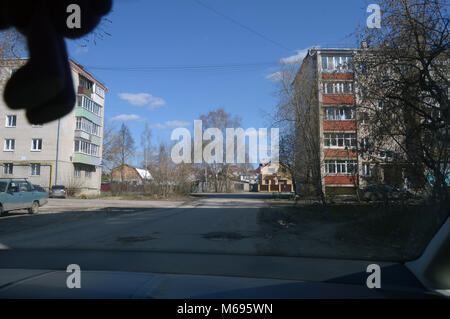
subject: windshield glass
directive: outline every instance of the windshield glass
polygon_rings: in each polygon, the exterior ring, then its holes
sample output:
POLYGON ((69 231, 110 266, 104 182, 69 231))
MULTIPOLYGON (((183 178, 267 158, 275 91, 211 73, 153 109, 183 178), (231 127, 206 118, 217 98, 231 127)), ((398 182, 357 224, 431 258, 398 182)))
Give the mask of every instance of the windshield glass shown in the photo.
MULTIPOLYGON (((67 45, 67 68, 48 60, 49 54, 27 49, 28 39, 13 29, 0 29, 0 94, 6 98, 0 101, 0 177, 26 180, 43 187, 49 194, 24 194, 16 204, 4 204, 8 213, 0 219, 0 247, 19 248, 134 250, 166 252, 291 257, 315 257, 364 260, 404 261, 417 259, 449 215, 450 179, 448 124, 448 46, 448 24, 436 22, 445 17, 443 1, 429 1, 418 11, 386 7, 393 1, 382 1, 381 8, 363 6, 360 0, 340 1, 174 1, 113 1, 113 9, 102 17, 95 31, 78 37, 75 28, 57 32, 67 45), (32 82, 21 82, 31 60, 30 72, 40 70, 32 82), (55 73, 66 86, 64 93, 52 80, 55 73), (67 97, 67 103, 53 103, 59 95, 67 97), (420 42, 414 34, 424 34, 420 42)), ((28 190, 27 183, 17 183, 20 193, 28 190)), ((63 9, 60 20, 66 22, 68 13, 63 9)), ((0 181, 0 191, 7 184, 0 181)))

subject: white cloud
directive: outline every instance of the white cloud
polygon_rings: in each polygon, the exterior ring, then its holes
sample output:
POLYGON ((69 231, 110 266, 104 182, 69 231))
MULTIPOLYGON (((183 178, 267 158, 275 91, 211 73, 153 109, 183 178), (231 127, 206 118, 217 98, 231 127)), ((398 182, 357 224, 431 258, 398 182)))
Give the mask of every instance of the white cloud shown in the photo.
POLYGON ((141 121, 144 119, 139 116, 140 115, 132 114, 122 114, 112 118, 111 121, 113 122, 117 122, 117 121, 121 122, 134 121, 141 121))
POLYGON ((274 73, 273 73, 266 76, 265 78, 267 79, 275 82, 281 80, 281 72, 279 71, 274 73))
POLYGON ((185 127, 189 125, 189 123, 187 122, 182 121, 178 121, 174 120, 176 121, 169 121, 165 122, 165 125, 168 127, 185 127))
POLYGON ((190 123, 182 121, 178 121, 177 120, 173 121, 167 121, 163 124, 158 123, 156 124, 151 125, 152 128, 161 129, 171 128, 184 127, 188 126, 190 123))
POLYGON ((300 63, 304 58, 308 52, 309 48, 308 48, 301 50, 297 50, 297 54, 287 57, 280 59, 280 62, 286 64, 293 64, 300 63))
POLYGON ((80 54, 87 53, 89 50, 90 49, 86 46, 80 46, 76 48, 75 53, 76 54, 80 54))
POLYGON ((122 99, 127 101, 131 104, 137 106, 147 106, 149 110, 150 109, 153 109, 157 107, 162 106, 166 104, 165 100, 159 97, 155 97, 150 94, 146 93, 120 93, 119 96, 122 99))

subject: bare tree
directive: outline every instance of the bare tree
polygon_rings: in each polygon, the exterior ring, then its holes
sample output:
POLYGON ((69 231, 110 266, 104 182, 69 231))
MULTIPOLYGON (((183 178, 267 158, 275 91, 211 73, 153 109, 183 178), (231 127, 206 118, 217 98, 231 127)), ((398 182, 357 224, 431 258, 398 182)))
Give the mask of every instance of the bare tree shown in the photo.
POLYGON ((117 129, 113 123, 105 120, 103 130, 103 141, 102 156, 103 166, 107 173, 110 173, 112 169, 119 164, 119 149, 117 143, 116 144, 118 137, 118 133, 117 129))
POLYGON ((273 125, 280 127, 280 161, 290 170, 294 183, 295 191, 307 195, 311 193, 321 199, 322 203, 326 204, 325 196, 322 183, 322 167, 320 147, 321 138, 319 134, 319 116, 317 82, 316 74, 308 61, 304 60, 300 67, 298 64, 281 64, 277 79, 279 100, 275 112, 272 116, 273 125))
MULTIPOLYGON (((209 112, 200 116, 200 120, 202 120, 203 126, 203 130, 206 130, 208 128, 216 128, 220 130, 225 137, 226 132, 226 128, 236 128, 240 126, 241 120, 239 117, 231 115, 230 113, 226 113, 222 107, 217 109, 209 112)), ((219 192, 223 191, 227 192, 230 191, 230 183, 229 178, 228 165, 221 163, 213 163, 208 165, 204 165, 205 177, 205 181, 211 181, 213 184, 215 192, 219 192)), ((226 155, 224 151, 225 157, 226 155)))
POLYGON ((148 123, 146 122, 144 130, 141 135, 141 143, 143 158, 143 168, 148 169, 149 164, 150 166, 152 151, 153 151, 152 142, 152 134, 151 129, 148 123))
POLYGON ((447 182, 450 173, 449 160, 449 129, 450 115, 448 99, 449 75, 449 25, 446 0, 381 0, 379 4, 382 10, 383 26, 379 29, 365 29, 360 31, 359 36, 366 44, 367 49, 360 51, 355 60, 356 66, 356 79, 361 89, 361 102, 359 108, 364 111, 369 123, 365 135, 370 140, 370 145, 365 152, 366 156, 379 159, 381 154, 389 154, 393 162, 404 164, 404 176, 417 191, 423 189, 431 177, 433 181, 433 195, 447 207, 450 201, 447 182))
POLYGON ((123 123, 122 123, 121 127, 116 136, 115 142, 117 146, 118 150, 118 162, 120 163, 121 171, 121 182, 123 185, 124 179, 124 168, 127 163, 128 165, 134 156, 135 146, 134 140, 128 127, 123 123))

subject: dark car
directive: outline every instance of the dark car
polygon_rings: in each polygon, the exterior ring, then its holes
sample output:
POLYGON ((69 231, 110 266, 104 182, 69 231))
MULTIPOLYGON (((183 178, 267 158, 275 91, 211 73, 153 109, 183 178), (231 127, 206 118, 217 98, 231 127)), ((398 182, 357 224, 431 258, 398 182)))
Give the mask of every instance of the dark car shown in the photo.
POLYGON ((35 190, 40 191, 38 192, 43 192, 47 193, 47 191, 42 186, 38 185, 33 185, 35 190))
POLYGON ((65 186, 61 185, 54 185, 50 188, 49 193, 49 198, 67 198, 67 189, 65 186))
POLYGON ((363 196, 364 200, 371 201, 385 200, 394 199, 408 199, 414 197, 409 191, 400 189, 394 186, 387 184, 376 184, 374 185, 370 185, 363 189, 363 196))

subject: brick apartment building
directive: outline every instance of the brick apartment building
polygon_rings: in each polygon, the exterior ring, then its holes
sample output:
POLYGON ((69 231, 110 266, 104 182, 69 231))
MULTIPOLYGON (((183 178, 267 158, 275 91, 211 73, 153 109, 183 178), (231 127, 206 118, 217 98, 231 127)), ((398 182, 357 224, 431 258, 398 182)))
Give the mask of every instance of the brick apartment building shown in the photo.
MULTIPOLYGON (((368 158, 357 151, 368 142, 364 136, 367 114, 357 107, 360 105, 362 90, 358 87, 353 68, 353 62, 360 49, 311 49, 305 57, 293 83, 299 89, 312 94, 304 99, 301 104, 312 109, 308 116, 308 120, 314 122, 314 132, 318 145, 317 149, 320 160, 320 177, 322 181, 322 191, 326 194, 354 194, 356 187, 361 188, 370 183, 387 183, 402 187, 404 182, 402 167, 397 165, 389 151, 381 152, 377 158, 368 158)), ((300 155, 299 160, 303 160, 300 155)))
MULTIPOLYGON (((0 177, 27 178, 33 183, 48 188, 55 184, 59 184, 78 189, 83 194, 96 194, 100 192, 101 178, 102 138, 106 87, 85 70, 82 66, 70 60, 73 80, 77 96, 76 105, 71 113, 58 120, 42 125, 32 125, 28 123, 24 110, 10 110, 1 97, 0 102, 0 177)), ((26 63, 27 59, 0 59, 0 93, 3 97, 3 90, 7 81, 14 71, 26 63)))

